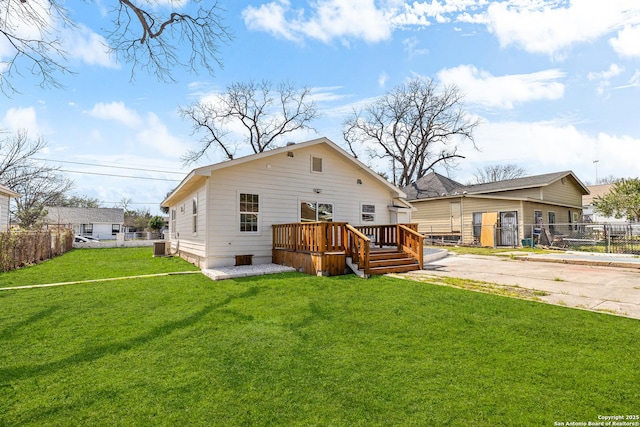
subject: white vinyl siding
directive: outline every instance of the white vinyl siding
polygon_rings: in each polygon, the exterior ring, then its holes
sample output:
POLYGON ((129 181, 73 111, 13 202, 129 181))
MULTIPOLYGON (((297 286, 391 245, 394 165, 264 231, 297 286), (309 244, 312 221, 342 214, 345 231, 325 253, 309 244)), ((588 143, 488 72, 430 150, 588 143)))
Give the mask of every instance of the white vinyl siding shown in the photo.
MULTIPOLYGON (((208 256, 207 263, 211 267, 235 264, 235 255, 253 254, 253 264, 271 262, 272 246, 271 224, 295 223, 300 221, 300 204, 306 201, 318 204, 325 213, 331 205, 331 221, 360 224, 362 195, 366 195, 368 204, 376 205, 375 222, 367 224, 391 224, 391 211, 385 207, 393 205, 392 195, 389 188, 325 145, 295 150, 293 158, 285 152, 280 154, 213 171, 211 175, 206 198, 209 202, 206 207, 208 256), (238 201, 239 193, 259 194, 259 210, 258 231, 254 233, 240 232, 238 201), (322 173, 312 172, 312 157, 322 158, 322 173)), ((204 216, 202 205, 204 197, 200 197, 200 216, 204 216)), ((321 220, 328 220, 327 215, 321 215, 321 220)))

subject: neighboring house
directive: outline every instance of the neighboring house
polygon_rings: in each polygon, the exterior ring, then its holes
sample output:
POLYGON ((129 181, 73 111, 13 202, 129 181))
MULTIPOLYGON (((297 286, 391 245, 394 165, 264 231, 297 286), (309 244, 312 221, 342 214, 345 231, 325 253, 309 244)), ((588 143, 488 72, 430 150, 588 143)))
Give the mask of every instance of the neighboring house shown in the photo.
POLYGON ((598 197, 601 197, 609 193, 614 184, 600 184, 598 185, 592 185, 587 187, 591 193, 587 195, 584 195, 582 199, 583 213, 583 217, 585 222, 618 224, 626 224, 627 221, 626 217, 618 218, 605 216, 594 209, 593 200, 598 197))
POLYGON ((172 253, 179 252, 181 256, 202 268, 236 265, 243 256, 252 256, 251 262, 257 264, 272 263, 274 224, 327 222, 348 223, 354 226, 411 223, 411 206, 405 200, 405 194, 325 137, 195 169, 189 173, 160 205, 169 208, 169 239, 172 253))
POLYGON ((548 230, 550 235, 558 234, 571 227, 582 220, 582 197, 589 194, 587 187, 570 171, 559 172, 481 184, 465 185, 433 172, 421 178, 403 189, 410 203, 417 209, 412 216, 413 222, 418 224, 418 230, 426 236, 461 242, 465 244, 482 244, 483 233, 489 229, 488 245, 516 246, 521 244, 521 239, 530 238, 542 229, 548 230))
POLYGON ((124 230, 124 209, 120 208, 96 208, 62 207, 50 206, 45 208, 47 212, 44 222, 49 228, 54 227, 63 227, 73 229, 75 235, 88 236, 100 239, 115 239, 116 234, 124 230))
POLYGON ((5 231, 9 229, 10 222, 10 199, 20 197, 19 194, 0 184, 0 231, 5 231))

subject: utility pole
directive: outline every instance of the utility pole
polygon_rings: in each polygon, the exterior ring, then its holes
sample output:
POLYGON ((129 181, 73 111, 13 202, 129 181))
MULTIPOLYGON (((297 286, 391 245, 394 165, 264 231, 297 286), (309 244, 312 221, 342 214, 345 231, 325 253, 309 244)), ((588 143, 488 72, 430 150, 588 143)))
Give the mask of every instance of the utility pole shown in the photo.
POLYGON ((595 185, 599 184, 598 183, 598 164, 599 160, 594 160, 593 162, 595 166, 595 185))

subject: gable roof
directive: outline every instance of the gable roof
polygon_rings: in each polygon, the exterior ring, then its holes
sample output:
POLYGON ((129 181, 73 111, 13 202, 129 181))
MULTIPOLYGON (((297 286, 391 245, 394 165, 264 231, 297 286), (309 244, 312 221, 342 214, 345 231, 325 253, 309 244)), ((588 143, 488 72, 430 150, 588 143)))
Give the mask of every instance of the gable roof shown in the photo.
POLYGON ((7 187, 3 185, 0 184, 0 194, 3 194, 9 197, 13 197, 15 198, 20 197, 20 194, 15 192, 7 187))
POLYGON ((458 191, 460 194, 465 186, 451 179, 437 173, 431 172, 403 189, 410 200, 427 198, 440 197, 453 194, 458 191))
POLYGON ((591 194, 583 196, 583 206, 587 206, 592 204, 594 199, 598 197, 602 197, 609 193, 614 184, 599 184, 597 185, 593 185, 587 186, 591 194))
POLYGON ((322 137, 314 140, 293 144, 259 153, 249 155, 234 159, 194 169, 183 179, 180 183, 165 199, 161 204, 162 207, 168 207, 171 203, 171 201, 180 195, 188 193, 207 179, 213 171, 236 166, 252 161, 271 157, 321 144, 326 146, 345 159, 353 164, 357 167, 388 188, 391 193, 397 198, 406 198, 406 194, 400 189, 394 186, 357 159, 345 151, 326 137, 322 137))
POLYGON ((88 224, 103 223, 120 224, 124 223, 124 209, 120 208, 90 208, 68 207, 60 207, 55 206, 51 207, 45 207, 47 214, 44 221, 48 224, 88 224))
POLYGON ((409 200, 414 200, 439 197, 444 197, 463 194, 474 195, 483 195, 491 193, 548 186, 564 178, 571 177, 576 183, 580 189, 583 195, 589 195, 589 190, 577 177, 572 171, 564 171, 524 177, 480 184, 464 185, 436 173, 432 172, 419 179, 414 183, 404 188, 409 200))

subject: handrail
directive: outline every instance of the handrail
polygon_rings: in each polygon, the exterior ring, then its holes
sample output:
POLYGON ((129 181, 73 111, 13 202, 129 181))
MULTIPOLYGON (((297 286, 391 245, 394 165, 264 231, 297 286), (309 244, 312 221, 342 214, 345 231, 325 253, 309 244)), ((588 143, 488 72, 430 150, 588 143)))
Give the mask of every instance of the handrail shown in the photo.
POLYGON ((411 228, 401 224, 397 224, 398 232, 397 231, 398 238, 398 249, 410 255, 418 261, 420 270, 423 266, 424 257, 423 250, 423 242, 424 236, 411 228))
POLYGON ((362 267, 366 276, 370 275, 370 239, 354 227, 347 223, 344 225, 345 237, 344 241, 347 242, 346 254, 351 257, 354 263, 358 264, 358 267, 362 267))

